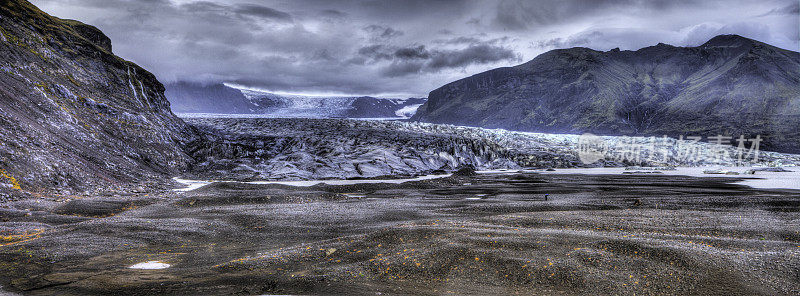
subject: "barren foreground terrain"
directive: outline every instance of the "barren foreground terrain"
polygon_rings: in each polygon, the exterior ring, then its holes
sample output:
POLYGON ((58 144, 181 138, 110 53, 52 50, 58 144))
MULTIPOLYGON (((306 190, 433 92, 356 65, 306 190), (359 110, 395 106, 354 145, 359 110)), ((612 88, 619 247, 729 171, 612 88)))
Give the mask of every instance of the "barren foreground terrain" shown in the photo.
POLYGON ((135 194, 66 200, 32 199, 0 204, 0 284, 5 291, 26 294, 279 294, 597 294, 798 294, 800 286, 800 192, 784 190, 758 190, 730 183, 738 179, 645 175, 558 175, 509 173, 460 176, 399 184, 319 185, 310 187, 217 183, 186 193, 135 194), (145 262, 145 266, 163 269, 133 269, 129 267, 145 262))

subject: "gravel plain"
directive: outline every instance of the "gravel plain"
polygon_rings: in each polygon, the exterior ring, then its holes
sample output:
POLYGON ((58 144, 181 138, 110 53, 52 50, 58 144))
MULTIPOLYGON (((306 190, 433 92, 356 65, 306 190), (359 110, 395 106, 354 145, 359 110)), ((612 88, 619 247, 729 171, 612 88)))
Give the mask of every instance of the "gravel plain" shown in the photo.
POLYGON ((800 289, 800 192, 789 190, 759 190, 736 184, 738 178, 706 178, 658 175, 601 175, 514 173, 450 177, 397 184, 316 185, 302 188, 276 184, 215 183, 192 191, 132 194, 128 196, 103 196, 66 200, 32 199, 0 204, 0 285, 7 291, 29 295, 150 294, 328 294, 384 295, 496 294, 554 295, 620 294, 624 295, 701 294, 796 295, 800 289), (132 269, 143 264, 157 269, 132 269))

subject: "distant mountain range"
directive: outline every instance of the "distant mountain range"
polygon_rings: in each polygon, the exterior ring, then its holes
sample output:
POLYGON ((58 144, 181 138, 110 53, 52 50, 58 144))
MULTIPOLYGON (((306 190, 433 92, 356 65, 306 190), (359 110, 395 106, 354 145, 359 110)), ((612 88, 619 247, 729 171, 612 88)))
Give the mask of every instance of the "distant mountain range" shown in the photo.
POLYGON ((611 135, 704 136, 729 135, 734 137, 759 135, 764 139, 761 148, 790 152, 800 152, 800 53, 783 49, 736 35, 720 35, 697 47, 678 47, 662 44, 633 51, 612 50, 604 52, 585 48, 558 49, 545 53, 526 63, 513 67, 498 68, 450 83, 431 92, 428 99, 411 120, 514 130, 559 133, 579 133, 588 132, 611 135))
POLYGON ((247 90, 241 90, 220 84, 206 85, 182 82, 167 85, 165 94, 172 104, 172 110, 178 113, 210 113, 233 114, 258 114, 275 117, 334 118, 407 118, 414 114, 417 108, 425 102, 425 98, 391 99, 365 96, 355 97, 325 97, 321 96, 279 95, 266 92, 247 90))

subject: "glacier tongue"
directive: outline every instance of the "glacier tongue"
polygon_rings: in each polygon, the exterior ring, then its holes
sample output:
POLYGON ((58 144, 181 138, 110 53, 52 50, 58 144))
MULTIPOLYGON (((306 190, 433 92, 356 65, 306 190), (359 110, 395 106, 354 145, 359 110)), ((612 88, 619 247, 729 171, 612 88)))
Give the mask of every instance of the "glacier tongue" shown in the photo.
POLYGON ((427 99, 421 98, 407 98, 403 99, 383 98, 364 96, 315 96, 293 95, 280 95, 266 92, 250 90, 241 90, 241 94, 246 98, 253 107, 251 112, 269 118, 399 118, 408 118, 414 114, 416 110, 427 99))
POLYGON ((344 117, 348 110, 353 109, 352 104, 356 98, 354 97, 322 97, 300 96, 281 96, 267 93, 243 90, 242 92, 253 104, 261 108, 260 113, 273 117, 292 118, 329 118, 344 117))
POLYGON ((406 106, 396 111, 395 114, 399 117, 405 118, 409 118, 412 117, 423 104, 414 104, 406 106))

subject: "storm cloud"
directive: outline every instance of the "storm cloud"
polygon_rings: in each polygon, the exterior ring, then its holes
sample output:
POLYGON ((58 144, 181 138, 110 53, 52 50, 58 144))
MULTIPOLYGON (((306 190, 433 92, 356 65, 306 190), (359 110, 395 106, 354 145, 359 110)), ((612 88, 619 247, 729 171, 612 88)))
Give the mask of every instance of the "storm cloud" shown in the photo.
POLYGON ((366 59, 376 63, 387 61, 391 63, 383 65, 381 73, 386 76, 395 77, 426 72, 434 73, 449 68, 464 68, 468 66, 494 63, 503 61, 516 62, 520 61, 520 57, 512 49, 486 44, 473 44, 465 48, 450 50, 429 50, 423 45, 419 45, 407 47, 392 47, 381 45, 374 45, 361 48, 358 53, 366 59))
POLYGON ((282 20, 287 21, 291 21, 291 15, 287 13, 263 6, 254 4, 240 4, 236 5, 234 10, 236 13, 264 18, 282 20))
POLYGON ((366 0, 306 0, 284 1, 227 0, 32 0, 34 4, 55 16, 80 20, 98 27, 112 39, 115 53, 152 71, 162 82, 186 81, 208 83, 222 82, 273 91, 300 93, 324 93, 411 96, 422 95, 446 83, 493 68, 519 64, 551 49, 578 46, 606 50, 618 47, 633 50, 661 42, 681 46, 698 45, 719 34, 737 34, 796 51, 800 42, 798 2, 794 0, 742 0, 720 1, 686 0, 581 0, 545 1, 418 0, 396 1, 366 0))

